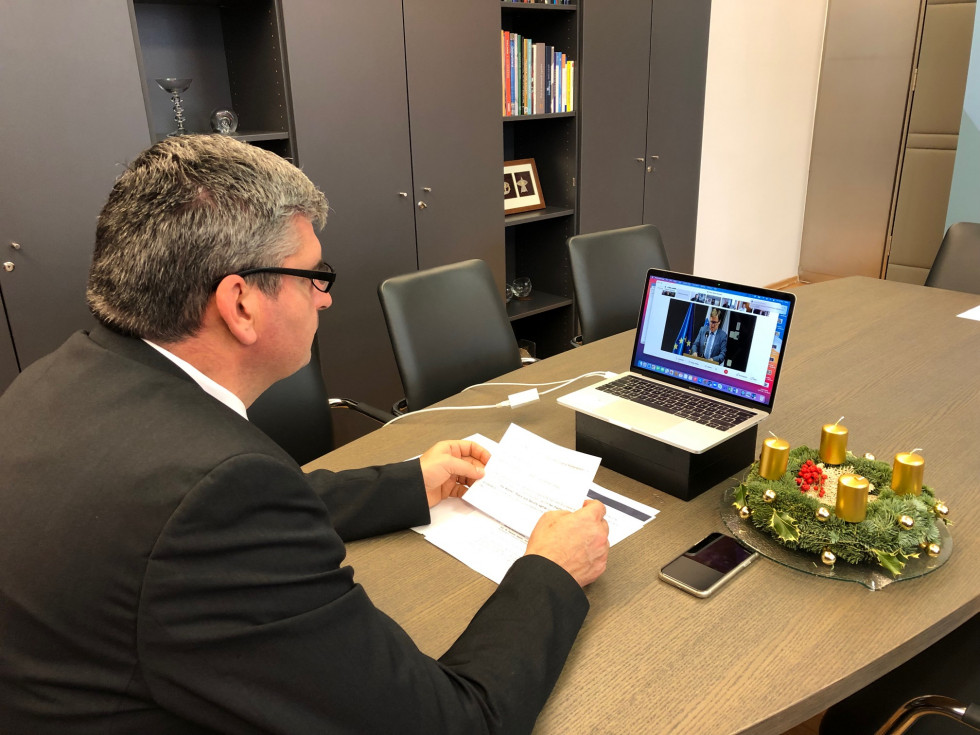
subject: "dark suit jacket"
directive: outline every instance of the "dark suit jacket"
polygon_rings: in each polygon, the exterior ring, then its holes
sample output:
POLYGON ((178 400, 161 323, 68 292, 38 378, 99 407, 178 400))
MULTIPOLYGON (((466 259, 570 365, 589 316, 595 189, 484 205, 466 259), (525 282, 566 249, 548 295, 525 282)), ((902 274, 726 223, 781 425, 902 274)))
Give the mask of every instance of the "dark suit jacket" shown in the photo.
POLYGON ((724 361, 727 349, 727 334, 720 326, 716 331, 714 340, 711 346, 711 355, 704 354, 704 351, 710 331, 708 325, 703 325, 699 331, 694 343, 695 349, 699 356, 706 357, 720 363, 724 361))
POLYGON ((541 556, 520 559, 453 646, 437 661, 422 654, 401 628, 375 607, 344 562, 344 541, 425 523, 429 518, 418 462, 339 473, 320 471, 305 475, 288 455, 251 424, 201 390, 187 375, 144 343, 101 328, 72 336, 63 346, 25 371, 0 398, 0 732, 71 735, 86 733, 430 733, 529 732, 560 671, 589 605, 569 574, 541 556))

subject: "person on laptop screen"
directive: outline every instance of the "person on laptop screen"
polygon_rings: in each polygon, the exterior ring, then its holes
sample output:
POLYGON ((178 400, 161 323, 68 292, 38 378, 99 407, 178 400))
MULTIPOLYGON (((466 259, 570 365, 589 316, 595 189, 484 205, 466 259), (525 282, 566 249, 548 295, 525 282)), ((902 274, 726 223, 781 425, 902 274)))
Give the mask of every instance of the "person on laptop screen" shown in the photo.
POLYGON ((722 316, 722 310, 718 308, 711 308, 709 315, 708 322, 701 327, 691 349, 691 356, 705 358, 720 364, 724 361, 727 348, 727 333, 720 327, 722 316))

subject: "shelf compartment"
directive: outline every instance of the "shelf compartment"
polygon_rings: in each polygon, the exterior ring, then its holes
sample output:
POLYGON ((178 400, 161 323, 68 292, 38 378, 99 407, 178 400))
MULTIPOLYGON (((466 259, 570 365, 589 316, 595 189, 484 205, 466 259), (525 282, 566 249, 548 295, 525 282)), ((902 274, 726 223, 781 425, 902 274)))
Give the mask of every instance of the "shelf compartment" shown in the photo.
POLYGON ((175 128, 170 96, 156 86, 155 79, 162 77, 185 77, 193 79, 191 85, 181 96, 188 131, 211 133, 210 116, 213 109, 228 108, 236 111, 243 129, 235 138, 256 143, 288 157, 292 157, 291 126, 281 43, 280 11, 276 0, 242 0, 230 3, 225 0, 150 2, 134 0, 133 11, 138 63, 143 79, 150 130, 158 140, 175 128))
POLYGON ((505 215, 505 227, 524 224, 550 219, 570 216, 574 215, 574 209, 569 207, 551 206, 547 206, 539 210, 535 210, 509 215, 505 215))
POLYGON ((511 2, 506 0, 501 0, 501 9, 511 10, 519 8, 521 10, 539 10, 562 11, 573 11, 577 10, 577 4, 556 4, 534 3, 511 2))
POLYGON ((509 319, 512 321, 539 314, 555 309, 572 306, 572 299, 540 291, 535 290, 527 300, 514 299, 506 305, 509 319))
POLYGON ((573 110, 568 112, 521 115, 506 115, 501 119, 506 123, 511 122, 546 119, 575 117, 577 113, 573 110))

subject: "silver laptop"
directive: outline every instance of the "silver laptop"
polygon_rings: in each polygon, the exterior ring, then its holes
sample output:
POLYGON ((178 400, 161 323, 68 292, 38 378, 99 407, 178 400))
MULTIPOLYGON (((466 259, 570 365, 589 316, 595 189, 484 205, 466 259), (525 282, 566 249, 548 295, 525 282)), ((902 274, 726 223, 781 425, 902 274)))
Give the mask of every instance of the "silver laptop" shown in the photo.
POLYGON ((772 409, 795 302, 795 294, 653 269, 647 273, 629 372, 558 398, 559 403, 588 415, 631 430, 698 455, 765 419, 772 409))

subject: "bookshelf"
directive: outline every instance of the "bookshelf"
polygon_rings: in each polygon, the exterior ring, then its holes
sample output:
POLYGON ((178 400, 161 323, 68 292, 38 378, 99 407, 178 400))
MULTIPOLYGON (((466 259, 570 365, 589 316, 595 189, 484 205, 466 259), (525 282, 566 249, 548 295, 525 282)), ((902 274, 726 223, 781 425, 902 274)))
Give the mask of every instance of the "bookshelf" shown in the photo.
MULTIPOLYGON (((572 111, 503 115, 503 161, 534 158, 545 203, 544 208, 504 216, 506 261, 505 275, 508 284, 518 277, 528 277, 533 285, 529 299, 512 299, 506 306, 517 339, 534 342, 537 357, 545 357, 567 349, 573 336, 574 324, 571 276, 566 241, 576 230, 576 181, 578 169, 577 67, 571 89, 572 111)), ((568 4, 501 2, 501 29, 552 47, 577 65, 579 54, 579 3, 568 4)))

